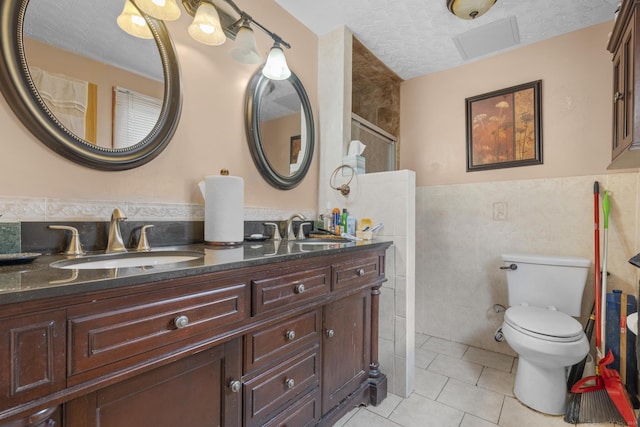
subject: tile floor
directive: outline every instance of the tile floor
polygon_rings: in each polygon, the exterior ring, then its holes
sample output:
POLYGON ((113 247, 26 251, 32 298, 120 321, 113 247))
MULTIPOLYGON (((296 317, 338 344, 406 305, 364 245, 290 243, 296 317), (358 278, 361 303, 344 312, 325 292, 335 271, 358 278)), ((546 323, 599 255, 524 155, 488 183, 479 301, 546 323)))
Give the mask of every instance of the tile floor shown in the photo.
MULTIPOLYGON (((517 358, 437 338, 418 334, 416 338, 416 375, 414 392, 406 399, 391 394, 377 407, 363 407, 355 408, 341 419, 335 426, 342 427, 531 427, 568 427, 561 416, 549 416, 534 411, 519 403, 513 395, 513 388, 517 358)), ((595 424, 580 424, 580 426, 595 426, 595 424)), ((598 426, 614 426, 607 424, 597 424, 598 426)))

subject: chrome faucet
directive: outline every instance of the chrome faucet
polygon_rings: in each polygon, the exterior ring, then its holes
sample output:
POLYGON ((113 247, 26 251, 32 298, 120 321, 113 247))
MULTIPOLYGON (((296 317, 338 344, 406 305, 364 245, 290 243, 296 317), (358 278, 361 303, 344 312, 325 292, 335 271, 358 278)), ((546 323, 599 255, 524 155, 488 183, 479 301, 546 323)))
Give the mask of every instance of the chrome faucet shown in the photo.
POLYGON ((119 208, 115 208, 112 213, 110 223, 107 247, 105 252, 107 253, 128 252, 124 244, 120 229, 120 221, 126 220, 127 218, 124 214, 119 208))
POLYGON ((286 235, 288 240, 296 240, 296 237, 293 231, 293 227, 292 224, 294 219, 297 218, 302 220, 306 220, 307 218, 303 215, 299 213, 293 213, 295 214, 291 215, 287 221, 286 228, 286 235))

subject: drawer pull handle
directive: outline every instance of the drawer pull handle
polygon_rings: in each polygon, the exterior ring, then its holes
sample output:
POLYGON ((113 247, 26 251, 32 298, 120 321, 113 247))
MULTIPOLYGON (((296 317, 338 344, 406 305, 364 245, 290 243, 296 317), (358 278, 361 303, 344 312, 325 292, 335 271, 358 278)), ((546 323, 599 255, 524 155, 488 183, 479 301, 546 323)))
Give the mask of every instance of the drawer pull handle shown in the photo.
POLYGON ((300 294, 304 292, 305 291, 305 287, 304 284, 297 284, 294 289, 294 290, 296 294, 300 294))
POLYGON ((290 378, 285 381, 285 385, 287 389, 292 389, 295 385, 295 380, 290 378))
POLYGON ((184 328, 189 325, 189 320, 187 316, 183 315, 179 315, 181 316, 177 316, 174 320, 174 323, 175 327, 179 329, 184 328))
POLYGON ((233 393, 237 393, 240 391, 241 387, 241 382, 237 380, 231 380, 229 384, 229 386, 231 390, 233 393))
POLYGON ((365 275, 365 270, 363 268, 359 268, 358 270, 357 268, 356 274, 361 277, 365 275))
POLYGON ((332 338, 335 334, 334 330, 333 329, 329 329, 325 331, 325 333, 328 338, 332 338))
POLYGON ((290 330, 286 332, 285 337, 287 341, 292 341, 294 340, 296 336, 295 331, 291 330, 290 330))

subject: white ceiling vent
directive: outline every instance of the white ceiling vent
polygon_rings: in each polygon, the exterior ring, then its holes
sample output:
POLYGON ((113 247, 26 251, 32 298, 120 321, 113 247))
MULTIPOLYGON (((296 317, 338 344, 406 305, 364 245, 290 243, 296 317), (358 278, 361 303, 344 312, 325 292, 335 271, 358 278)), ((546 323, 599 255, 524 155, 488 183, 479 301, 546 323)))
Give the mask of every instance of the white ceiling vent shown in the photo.
POLYGON ((463 59, 465 60, 482 56, 514 46, 520 43, 520 38, 516 18, 514 15, 471 30, 461 34, 453 38, 455 44, 463 59))

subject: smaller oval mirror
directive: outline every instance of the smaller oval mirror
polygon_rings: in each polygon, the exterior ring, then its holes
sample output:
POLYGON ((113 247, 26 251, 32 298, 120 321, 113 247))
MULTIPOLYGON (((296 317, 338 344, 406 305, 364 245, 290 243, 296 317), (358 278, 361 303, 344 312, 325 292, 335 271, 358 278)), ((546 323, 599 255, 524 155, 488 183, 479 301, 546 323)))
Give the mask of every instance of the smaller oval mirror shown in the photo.
POLYGON ((246 95, 246 113, 245 122, 248 144, 254 162, 264 179, 274 187, 285 190, 295 188, 306 175, 312 160, 315 140, 313 118, 310 103, 303 85, 294 73, 286 80, 272 80, 265 77, 260 67, 251 78, 246 95))

